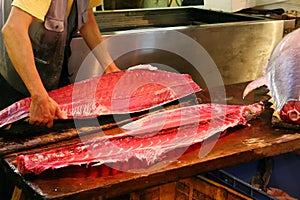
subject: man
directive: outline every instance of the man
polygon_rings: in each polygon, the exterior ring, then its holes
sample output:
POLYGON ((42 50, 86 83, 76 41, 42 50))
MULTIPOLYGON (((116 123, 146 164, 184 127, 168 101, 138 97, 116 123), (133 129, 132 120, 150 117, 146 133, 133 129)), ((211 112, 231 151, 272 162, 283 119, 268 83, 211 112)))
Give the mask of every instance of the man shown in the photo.
MULTIPOLYGON (((32 101, 30 108, 30 124, 41 125, 52 127, 54 118, 66 119, 66 118, 55 101, 48 96, 47 91, 54 89, 65 84, 67 77, 67 60, 70 55, 70 42, 73 36, 79 32, 86 42, 89 47, 93 50, 102 40, 101 33, 95 20, 92 8, 101 4, 102 0, 0 0, 0 24, 2 27, 2 33, 0 41, 0 110, 17 101, 31 95, 32 101)), ((119 71, 119 69, 113 62, 104 48, 100 55, 96 55, 99 59, 101 66, 108 67, 104 69, 105 73, 119 71)), ((12 190, 11 185, 7 183, 7 179, 5 173, 0 169, 0 199, 10 199, 12 190)))
MULTIPOLYGON (((32 100, 30 107, 30 118, 29 123, 36 125, 44 125, 48 127, 52 127, 54 118, 66 119, 66 117, 54 100, 48 96, 47 91, 54 89, 65 84, 67 76, 67 66, 66 61, 70 55, 70 43, 73 36, 79 33, 83 37, 90 49, 93 49, 102 42, 102 37, 94 16, 92 8, 100 5, 103 0, 13 0, 11 9, 7 20, 2 28, 2 34, 6 49, 7 54, 2 52, 1 56, 0 79, 0 110, 14 102, 27 96, 31 96, 32 100)), ((100 64, 105 67, 104 72, 107 73, 119 71, 119 69, 113 62, 107 52, 103 49, 98 56, 100 64)), ((8 0, 0 0, 0 3, 6 5, 8 0)))

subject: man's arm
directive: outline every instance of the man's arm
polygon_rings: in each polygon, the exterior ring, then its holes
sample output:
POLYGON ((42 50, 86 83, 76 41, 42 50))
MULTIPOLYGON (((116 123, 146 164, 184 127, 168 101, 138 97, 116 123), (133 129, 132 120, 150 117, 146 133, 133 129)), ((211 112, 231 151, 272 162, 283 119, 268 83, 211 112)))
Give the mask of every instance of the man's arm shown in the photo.
POLYGON ((116 72, 121 70, 115 65, 115 64, 106 49, 104 45, 101 45, 101 42, 103 42, 103 39, 100 31, 94 16, 93 10, 89 8, 88 15, 88 20, 80 30, 80 34, 84 39, 91 50, 95 50, 94 52, 100 64, 104 67, 107 67, 104 70, 105 73, 116 72))
POLYGON ((48 127, 53 127, 53 119, 56 117, 64 119, 66 118, 63 114, 54 100, 49 97, 47 92, 44 87, 35 65, 31 42, 28 33, 29 26, 33 22, 34 18, 29 14, 16 7, 13 6, 10 14, 6 23, 2 29, 2 33, 6 47, 6 49, 13 65, 25 84, 32 98, 32 102, 30 108, 30 124, 42 125, 46 125, 48 127))

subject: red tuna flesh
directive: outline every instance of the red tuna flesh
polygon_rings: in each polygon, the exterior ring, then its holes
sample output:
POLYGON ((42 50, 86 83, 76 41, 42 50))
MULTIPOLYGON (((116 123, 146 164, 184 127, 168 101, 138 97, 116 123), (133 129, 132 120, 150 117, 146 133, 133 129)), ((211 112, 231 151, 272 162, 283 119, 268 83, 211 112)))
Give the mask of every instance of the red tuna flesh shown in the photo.
MULTIPOLYGON (((131 113, 142 111, 170 102, 201 90, 199 86, 193 81, 190 75, 186 74, 173 73, 159 70, 152 71, 148 70, 131 70, 99 76, 60 88, 49 92, 49 96, 53 98, 59 105, 63 112, 65 112, 69 118, 90 118, 102 115, 131 113)), ((0 111, 0 127, 4 126, 24 118, 29 117, 29 111, 31 98, 25 98, 0 111)))
MULTIPOLYGON (((197 124, 201 121, 207 121, 213 119, 217 119, 224 116, 227 113, 235 113, 241 107, 237 105, 236 106, 232 105, 225 106, 222 104, 199 104, 199 105, 180 108, 169 110, 152 115, 147 116, 133 122, 127 124, 121 127, 122 129, 129 130, 134 130, 141 129, 149 131, 158 131, 164 129, 168 129, 170 128, 184 126, 190 124, 197 124)), ((253 110, 256 108, 253 106, 251 106, 252 113, 260 113, 253 110)), ((250 117, 250 113, 244 115, 250 117)), ((259 105, 258 107, 259 111, 261 108, 259 105)))
MULTIPOLYGON (((115 136, 98 136, 92 139, 75 145, 34 154, 17 156, 16 161, 17 167, 20 173, 25 174, 32 173, 39 174, 48 169, 55 169, 68 166, 98 163, 105 164, 125 164, 134 159, 146 164, 148 166, 163 160, 165 155, 178 149, 186 147, 201 142, 215 134, 222 132, 227 129, 239 125, 245 125, 247 121, 252 119, 259 115, 263 112, 263 104, 256 104, 245 106, 206 104, 202 104, 169 111, 167 115, 176 118, 171 121, 165 129, 151 128, 156 131, 151 132, 147 124, 142 124, 138 129, 134 129, 115 136), (196 112, 199 118, 190 120, 190 123, 185 123, 178 128, 178 122, 189 113, 196 112), (215 113, 217 109, 222 110, 221 114, 215 113)), ((150 118, 155 121, 156 115, 159 120, 161 117, 161 112, 150 118)), ((140 166, 132 164, 137 168, 140 166)), ((158 122, 154 124, 160 126, 158 122)), ((129 127, 137 126, 133 125, 129 127)))
POLYGON ((264 71, 264 77, 261 78, 251 83, 245 90, 245 95, 250 91, 260 86, 265 85, 269 88, 271 97, 274 103, 277 112, 281 118, 282 122, 296 124, 300 124, 300 41, 300 29, 297 29, 284 37, 277 45, 274 49, 272 53, 264 71))
POLYGON ((289 123, 300 124, 300 101, 288 101, 283 107, 280 111, 280 116, 281 120, 287 123, 289 123))

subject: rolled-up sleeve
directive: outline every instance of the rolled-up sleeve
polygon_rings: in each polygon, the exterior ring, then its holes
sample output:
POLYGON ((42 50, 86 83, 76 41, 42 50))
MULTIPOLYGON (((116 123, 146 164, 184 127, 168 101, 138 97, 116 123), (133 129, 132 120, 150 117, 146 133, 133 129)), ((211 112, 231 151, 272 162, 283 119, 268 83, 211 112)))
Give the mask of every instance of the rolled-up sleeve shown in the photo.
POLYGON ((89 9, 90 8, 96 7, 102 5, 103 1, 104 0, 91 0, 89 5, 89 9))
POLYGON ((24 11, 28 13, 34 17, 42 21, 44 21, 44 19, 49 9, 49 8, 51 1, 52 0, 15 0, 12 2, 12 6, 15 6, 24 11))

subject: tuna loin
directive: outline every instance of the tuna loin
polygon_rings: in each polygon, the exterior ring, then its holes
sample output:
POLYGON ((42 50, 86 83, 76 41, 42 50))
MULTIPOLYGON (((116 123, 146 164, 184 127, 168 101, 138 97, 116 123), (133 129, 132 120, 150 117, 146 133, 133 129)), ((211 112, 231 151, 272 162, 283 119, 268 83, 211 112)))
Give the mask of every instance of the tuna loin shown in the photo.
MULTIPOLYGON (((137 112, 158 106, 197 92, 201 90, 199 86, 193 81, 190 75, 174 73, 158 70, 153 71, 147 70, 131 70, 99 76, 86 80, 55 90, 49 92, 49 95, 59 104, 62 111, 66 113, 69 118, 89 118, 96 117, 101 115, 130 113, 137 112)), ((23 118, 29 117, 29 111, 31 99, 25 98, 0 111, 0 128, 23 118)))
POLYGON ((276 111, 279 115, 283 123, 300 124, 300 41, 300 29, 297 29, 284 37, 278 44, 274 49, 264 71, 264 76, 256 80, 248 85, 245 90, 244 96, 248 94, 252 90, 260 86, 265 85, 269 88, 271 96, 275 106, 276 111))
MULTIPOLYGON (((222 132, 230 127, 234 127, 238 125, 244 125, 250 120, 261 114, 264 106, 260 103, 246 106, 225 105, 211 104, 202 104, 169 111, 165 114, 171 118, 166 117, 166 119, 172 119, 171 123, 166 122, 167 126, 161 129, 153 127, 160 123, 156 123, 149 129, 147 122, 149 118, 136 122, 132 125, 126 126, 132 128, 140 124, 140 127, 114 136, 100 136, 75 145, 61 148, 39 153, 27 155, 20 155, 16 157, 16 165, 21 174, 26 174, 30 173, 39 174, 48 169, 55 169, 68 166, 97 163, 106 164, 117 164, 127 163, 133 159, 137 160, 149 166, 162 160, 166 154, 181 148, 186 148, 194 144, 199 143, 213 135, 222 132), (191 119, 189 124, 187 120, 178 128, 178 122, 182 121, 181 117, 186 117, 191 112, 195 113, 199 117, 191 119)), ((151 115, 151 121, 156 118, 161 119, 162 113, 151 115)))

